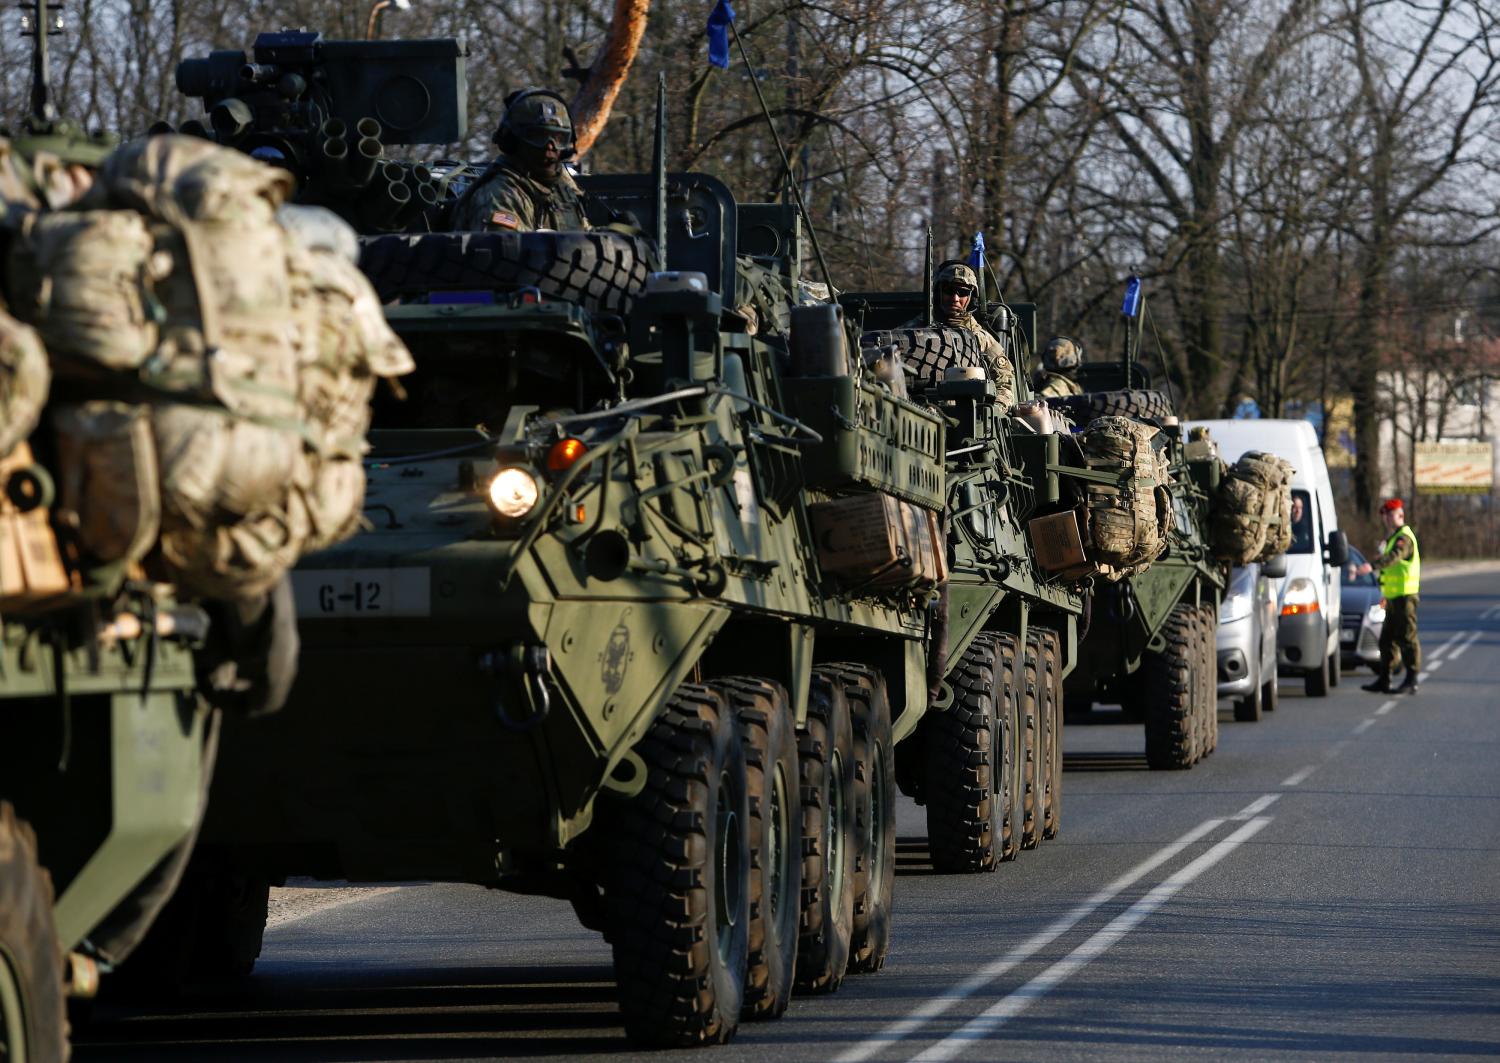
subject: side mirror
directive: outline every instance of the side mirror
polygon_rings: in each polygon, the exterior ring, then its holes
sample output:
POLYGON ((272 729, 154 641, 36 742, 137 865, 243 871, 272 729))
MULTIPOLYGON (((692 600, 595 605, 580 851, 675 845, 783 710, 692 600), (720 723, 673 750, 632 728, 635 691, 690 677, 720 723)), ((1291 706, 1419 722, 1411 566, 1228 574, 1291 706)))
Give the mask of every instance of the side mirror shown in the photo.
POLYGON ((1341 567, 1349 561, 1349 548, 1346 534, 1340 530, 1334 530, 1329 533, 1325 551, 1325 556, 1329 564, 1341 567))
POLYGON ((1287 574, 1286 554, 1279 554, 1262 564, 1262 574, 1269 578, 1284 578, 1287 574))

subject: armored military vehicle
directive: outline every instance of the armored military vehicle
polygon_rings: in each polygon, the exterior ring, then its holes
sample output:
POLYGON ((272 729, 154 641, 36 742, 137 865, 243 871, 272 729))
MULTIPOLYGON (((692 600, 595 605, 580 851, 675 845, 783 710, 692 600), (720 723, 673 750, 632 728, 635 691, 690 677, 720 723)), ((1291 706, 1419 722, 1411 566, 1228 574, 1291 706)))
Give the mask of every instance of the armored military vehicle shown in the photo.
POLYGON ((1134 357, 1139 345, 1140 284, 1134 278, 1126 302, 1126 348, 1119 363, 1086 363, 1079 369, 1083 395, 1048 399, 1049 404, 1078 421, 1101 416, 1122 416, 1161 428, 1160 442, 1170 473, 1170 525, 1166 530, 1167 549, 1149 569, 1111 583, 1094 584, 1088 629, 1080 655, 1080 666, 1069 675, 1066 686, 1068 706, 1082 710, 1098 702, 1117 702, 1144 725, 1146 760, 1153 769, 1186 769, 1215 750, 1218 735, 1216 641, 1219 604, 1227 579, 1227 566, 1215 559, 1210 536, 1210 516, 1223 465, 1211 438, 1189 442, 1183 434, 1169 394, 1153 389, 1149 370, 1134 357))

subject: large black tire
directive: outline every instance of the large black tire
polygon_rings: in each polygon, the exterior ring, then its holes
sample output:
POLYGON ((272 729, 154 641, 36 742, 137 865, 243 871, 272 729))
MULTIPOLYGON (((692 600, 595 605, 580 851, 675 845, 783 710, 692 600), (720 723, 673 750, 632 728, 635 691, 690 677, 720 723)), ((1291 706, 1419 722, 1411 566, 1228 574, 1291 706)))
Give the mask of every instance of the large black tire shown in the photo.
POLYGON ((1318 657, 1318 665, 1304 673, 1305 694, 1310 697, 1327 697, 1331 686, 1331 679, 1329 661, 1328 657, 1320 653, 1318 657))
POLYGON ((1163 626, 1164 645, 1160 651, 1146 650, 1141 667, 1140 691, 1144 712, 1145 752, 1149 767, 1158 770, 1179 770, 1189 768, 1193 762, 1194 659, 1197 653, 1193 609, 1180 603, 1172 610, 1163 626))
POLYGON ((840 987, 848 967, 853 923, 855 823, 854 765, 855 757, 849 708, 841 683, 821 667, 813 672, 806 723, 799 735, 799 766, 802 809, 802 885, 801 922, 796 965, 796 988, 807 993, 832 993, 840 987))
POLYGON ((747 971, 742 1019, 752 1020, 773 1019, 783 1014, 792 996, 800 911, 802 860, 796 726, 785 690, 777 683, 757 678, 735 678, 719 682, 735 711, 745 754, 749 803, 749 918, 747 971))
POLYGON ((1043 839, 1054 839, 1060 831, 1062 792, 1063 691, 1061 642, 1057 631, 1041 628, 1038 632, 1041 642, 1041 676, 1042 716, 1046 738, 1045 745, 1043 801, 1043 839))
POLYGON ((749 813, 745 761, 732 711, 718 690, 684 683, 635 749, 647 766, 646 786, 638 796, 611 809, 607 827, 612 850, 606 882, 616 982, 627 1035, 639 1044, 655 1047, 681 1047, 728 1042, 735 1033, 744 999, 749 927, 749 813))
POLYGON ((1265 686, 1263 682, 1255 685, 1251 692, 1243 697, 1235 699, 1233 703, 1234 719, 1238 722, 1259 722, 1263 716, 1265 695, 1265 686))
POLYGON ((269 880, 221 862, 211 853, 198 853, 189 864, 173 894, 130 956, 102 984, 109 998, 139 1002, 172 1001, 194 987, 237 980, 249 976, 260 954, 268 915, 269 880))
POLYGON ((10 802, 0 802, 0 1058, 66 1062, 69 1056, 64 986, 64 957, 53 920, 54 893, 49 873, 39 865, 36 837, 29 824, 18 819, 10 802))
POLYGON ((1173 416, 1174 412, 1169 398, 1163 391, 1134 389, 1085 393, 1080 395, 1052 397, 1045 400, 1054 408, 1066 412, 1075 423, 1083 425, 1096 418, 1106 416, 1123 416, 1135 419, 1161 419, 1173 416))
POLYGON ((834 665, 849 705, 854 741, 855 854, 853 919, 848 970, 852 973, 872 972, 883 968, 889 951, 896 858, 894 752, 889 701, 884 677, 877 670, 857 664, 834 665))
POLYGON ((1015 718, 1009 704, 1012 686, 1005 679, 999 643, 994 635, 980 634, 969 646, 949 679, 954 691, 953 703, 946 711, 928 716, 921 724, 926 731, 926 779, 929 850, 935 870, 946 873, 990 872, 1005 855, 1006 800, 1012 793, 1006 782, 1015 778, 1015 772, 1007 773, 1006 745, 1015 741, 1005 722, 1015 718))
POLYGON ((999 666, 997 681, 1001 731, 996 759, 999 766, 996 799, 999 805, 1001 860, 1014 860, 1021 853, 1025 822, 1025 807, 1024 803, 1026 742, 1024 720, 1020 709, 1022 673, 1021 649, 1015 634, 995 634, 999 666))
POLYGON ((587 232, 475 232, 390 235, 361 238, 360 266, 374 285, 382 301, 436 291, 511 291, 534 286, 543 294, 579 304, 593 314, 627 314, 644 287, 654 254, 651 244, 640 237, 604 230, 587 232))
POLYGON ((1207 756, 1216 751, 1219 735, 1216 650, 1217 636, 1217 610, 1205 602, 1198 607, 1200 619, 1202 644, 1199 673, 1201 685, 1206 740, 1203 755, 1207 756))
POLYGON ((875 347, 895 351, 901 358, 916 387, 930 387, 941 381, 946 370, 951 367, 985 367, 982 337, 966 329, 933 326, 921 328, 908 328, 864 333, 861 337, 861 348, 875 347))
POLYGON ((1024 746, 1022 765, 1023 780, 1021 793, 1023 810, 1021 848, 1034 849, 1040 844, 1044 831, 1044 823, 1047 738, 1041 685, 1043 681, 1040 638, 1034 633, 1027 637, 1019 692, 1018 715, 1024 746))

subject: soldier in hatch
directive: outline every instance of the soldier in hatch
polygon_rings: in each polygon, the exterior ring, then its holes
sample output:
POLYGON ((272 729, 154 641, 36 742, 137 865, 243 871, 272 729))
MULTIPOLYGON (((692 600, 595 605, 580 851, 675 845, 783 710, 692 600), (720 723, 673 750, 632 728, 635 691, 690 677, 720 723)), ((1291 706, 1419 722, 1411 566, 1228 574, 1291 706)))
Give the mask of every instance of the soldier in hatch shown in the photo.
POLYGON ((502 154, 467 188, 454 207, 452 227, 456 231, 589 230, 580 192, 563 163, 575 153, 572 117, 562 96, 550 90, 530 87, 506 97, 506 113, 493 139, 502 154))
MULTIPOLYGON (((978 277, 973 268, 961 262, 948 262, 940 266, 934 278, 934 321, 938 326, 968 330, 979 337, 985 366, 996 386, 997 404, 1007 409, 1015 403, 1014 368, 1001 342, 976 319, 973 313, 978 285, 978 277)), ((920 327, 924 322, 915 319, 902 327, 920 327)))
POLYGON ((1037 398, 1062 397, 1081 394, 1083 390, 1075 378, 1082 359, 1082 348, 1078 342, 1066 336, 1056 336, 1043 349, 1040 367, 1034 371, 1032 379, 1033 390, 1037 398))

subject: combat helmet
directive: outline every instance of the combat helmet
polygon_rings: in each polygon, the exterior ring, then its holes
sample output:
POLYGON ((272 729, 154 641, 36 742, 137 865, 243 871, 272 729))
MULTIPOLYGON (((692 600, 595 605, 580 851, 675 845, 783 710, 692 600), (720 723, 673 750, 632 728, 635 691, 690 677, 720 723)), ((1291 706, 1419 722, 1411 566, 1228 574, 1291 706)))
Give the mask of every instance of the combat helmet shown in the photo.
POLYGON ((527 88, 506 96, 506 111, 493 140, 503 152, 514 151, 518 142, 541 148, 551 141, 556 143, 563 158, 569 158, 574 152, 574 131, 572 119, 566 102, 561 95, 552 90, 543 88, 527 88))
POLYGON ((1042 362, 1045 369, 1053 373, 1066 373, 1076 370, 1082 362, 1082 346, 1076 341, 1063 335, 1053 338, 1042 351, 1042 362))
POLYGON ((967 287, 971 295, 978 287, 978 277, 973 267, 961 262, 949 262, 943 264, 939 269, 935 277, 935 282, 937 286, 967 287))

